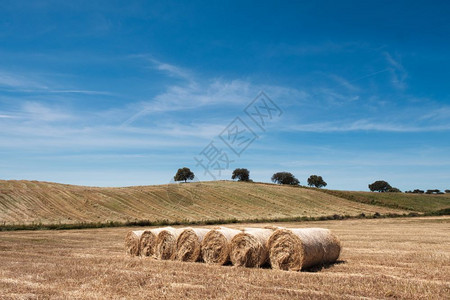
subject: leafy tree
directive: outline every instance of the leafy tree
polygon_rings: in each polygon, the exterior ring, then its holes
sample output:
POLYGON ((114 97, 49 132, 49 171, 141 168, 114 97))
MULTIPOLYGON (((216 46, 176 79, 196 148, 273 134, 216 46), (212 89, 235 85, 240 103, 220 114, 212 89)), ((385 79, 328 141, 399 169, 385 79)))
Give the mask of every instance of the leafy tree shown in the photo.
POLYGON ((307 181, 309 186, 314 186, 318 188, 325 187, 327 184, 323 179, 321 176, 313 175, 311 175, 308 179, 307 181))
POLYGON ((450 190, 448 188, 447 190, 446 188, 445 193, 450 193, 450 190))
POLYGON ((373 183, 368 185, 369 189, 373 192, 374 191, 382 192, 386 192, 388 190, 392 188, 390 184, 388 182, 381 180, 377 181, 376 181, 373 183))
POLYGON ((273 174, 272 179, 271 177, 272 182, 280 184, 297 185, 300 183, 298 179, 294 177, 294 175, 288 172, 280 172, 273 174))
POLYGON ((185 167, 179 169, 174 177, 174 180, 177 181, 182 181, 187 182, 185 181, 190 180, 194 179, 195 175, 194 174, 189 168, 185 167))
POLYGON ((430 189, 426 191, 426 194, 441 194, 442 192, 438 189, 430 189))
POLYGON ((387 190, 387 192, 392 193, 401 193, 401 190, 395 187, 391 187, 391 188, 387 190))
POLYGON ((236 179, 239 181, 250 181, 249 174, 250 173, 248 169, 242 168, 238 168, 234 170, 231 177, 233 180, 236 179))

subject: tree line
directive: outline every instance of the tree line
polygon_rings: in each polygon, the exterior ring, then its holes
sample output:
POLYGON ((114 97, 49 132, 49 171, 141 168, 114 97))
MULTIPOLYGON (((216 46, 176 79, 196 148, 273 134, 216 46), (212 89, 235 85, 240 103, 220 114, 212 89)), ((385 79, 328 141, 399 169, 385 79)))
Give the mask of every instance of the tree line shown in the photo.
MULTIPOLYGON (((298 186, 300 182, 291 172, 277 172, 272 175, 271 181, 278 184, 298 186)), ((383 180, 378 180, 368 185, 370 191, 375 192, 401 193, 402 191, 396 187, 392 187, 389 183, 383 180)), ((254 182, 250 178, 250 171, 245 168, 236 168, 232 174, 231 179, 244 182, 254 182)), ((185 167, 179 169, 174 177, 174 181, 182 181, 187 182, 187 180, 194 180, 195 175, 189 168, 185 167)), ((321 176, 315 175, 311 175, 307 180, 308 186, 312 187, 321 188, 327 186, 327 184, 321 176)), ((425 191, 418 189, 411 191, 405 191, 405 193, 430 194, 445 194, 437 189, 430 189, 425 192, 425 191)), ((445 190, 445 193, 450 193, 450 190, 445 190)))
MULTIPOLYGON (((300 185, 300 181, 290 172, 277 172, 271 177, 271 181, 278 184, 289 185, 300 185)), ((244 182, 254 182, 250 178, 250 171, 245 168, 236 168, 232 174, 231 179, 244 182)), ((185 167, 179 169, 174 177, 174 181, 182 181, 186 182, 194 179, 195 175, 189 168, 185 167)), ((316 175, 312 175, 306 180, 309 186, 318 188, 325 187, 327 184, 321 176, 316 175)))

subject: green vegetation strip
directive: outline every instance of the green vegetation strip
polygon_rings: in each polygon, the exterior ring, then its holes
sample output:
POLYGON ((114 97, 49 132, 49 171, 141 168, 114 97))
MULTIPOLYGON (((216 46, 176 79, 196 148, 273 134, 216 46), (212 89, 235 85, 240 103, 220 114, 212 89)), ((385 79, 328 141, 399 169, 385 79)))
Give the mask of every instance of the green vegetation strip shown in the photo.
POLYGON ((436 212, 450 210, 450 195, 446 194, 442 195, 408 194, 402 193, 390 193, 386 192, 382 193, 374 192, 366 192, 344 191, 321 189, 314 189, 324 193, 356 202, 392 208, 401 209, 432 214, 436 212))
POLYGON ((81 229, 104 228, 112 227, 155 226, 188 225, 214 225, 225 224, 248 223, 267 223, 290 222, 317 221, 335 220, 358 219, 394 218, 405 217, 437 216, 442 215, 450 215, 450 208, 430 213, 417 213, 413 212, 406 214, 397 214, 393 213, 385 214, 374 213, 373 215, 367 215, 363 213, 355 216, 334 214, 329 216, 311 217, 295 217, 273 218, 238 219, 222 219, 208 220, 192 221, 188 220, 174 221, 163 220, 157 221, 143 220, 139 220, 123 222, 114 221, 104 222, 93 222, 65 224, 44 224, 40 223, 36 224, 20 224, 0 225, 0 231, 34 230, 60 230, 81 229))

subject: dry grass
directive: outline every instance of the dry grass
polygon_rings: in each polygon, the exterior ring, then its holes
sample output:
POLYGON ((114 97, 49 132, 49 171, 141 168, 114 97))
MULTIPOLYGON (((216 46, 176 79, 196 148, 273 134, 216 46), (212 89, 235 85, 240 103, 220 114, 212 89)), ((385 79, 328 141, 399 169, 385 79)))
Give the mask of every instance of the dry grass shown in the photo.
POLYGON ((218 181, 214 182, 191 183, 176 185, 140 186, 120 188, 99 188, 30 181, 0 181, 0 224, 21 224, 42 223, 46 224, 96 222, 145 220, 156 221, 164 220, 173 221, 191 220, 192 221, 226 219, 270 219, 288 217, 311 217, 328 216, 333 214, 354 216, 363 213, 373 215, 376 211, 381 214, 394 213, 402 214, 406 211, 370 205, 347 200, 315 190, 285 186, 251 183, 218 181))
MULTIPOLYGON (((354 220, 281 224, 286 227, 321 227, 331 229, 341 240, 343 248, 339 263, 331 266, 306 272, 292 272, 268 269, 252 269, 196 263, 169 261, 160 261, 148 258, 126 256, 123 250, 123 238, 129 228, 112 228, 64 231, 12 232, 0 232, 0 299, 45 299, 49 298, 94 299, 179 299, 183 298, 204 299, 288 299, 296 298, 335 299, 362 298, 448 299, 450 290, 450 217, 431 217, 425 218, 354 220)), ((265 225, 251 224, 257 228, 265 225)))

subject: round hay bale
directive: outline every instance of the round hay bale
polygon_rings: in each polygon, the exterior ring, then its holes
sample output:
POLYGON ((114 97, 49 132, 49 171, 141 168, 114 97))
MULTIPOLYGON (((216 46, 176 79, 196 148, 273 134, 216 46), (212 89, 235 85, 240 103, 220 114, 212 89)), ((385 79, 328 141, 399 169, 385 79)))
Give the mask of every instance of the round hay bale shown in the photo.
POLYGON ((130 231, 126 234, 125 239, 125 249, 127 254, 134 256, 138 256, 140 253, 139 241, 142 234, 143 234, 144 230, 139 230, 141 231, 130 231))
POLYGON ((224 265, 230 261, 231 241, 233 237, 242 232, 243 231, 222 227, 218 229, 211 230, 206 234, 203 240, 201 245, 201 249, 203 261, 207 263, 224 265))
POLYGON ((167 228, 161 231, 158 235, 156 241, 155 252, 155 256, 157 259, 166 260, 173 259, 176 253, 176 249, 177 239, 179 235, 183 229, 167 228))
POLYGON ((201 260, 201 244, 203 240, 205 235, 211 230, 209 229, 197 228, 185 228, 180 234, 177 240, 176 253, 175 258, 176 260, 194 262, 201 260))
POLYGON ((157 228, 146 230, 142 233, 139 243, 140 253, 141 256, 154 256, 155 252, 157 235, 163 230, 167 229, 168 228, 173 228, 171 227, 160 227, 162 228, 157 228))
POLYGON ((335 262, 339 257, 341 249, 340 241, 330 230, 321 228, 298 228, 294 229, 279 229, 274 232, 269 239, 268 244, 271 267, 277 269, 297 271, 317 265, 335 262))
POLYGON ((267 242, 273 231, 269 229, 253 228, 247 228, 243 232, 236 235, 231 241, 231 246, 230 259, 234 266, 256 267, 260 267, 268 262, 268 253, 267 242))

